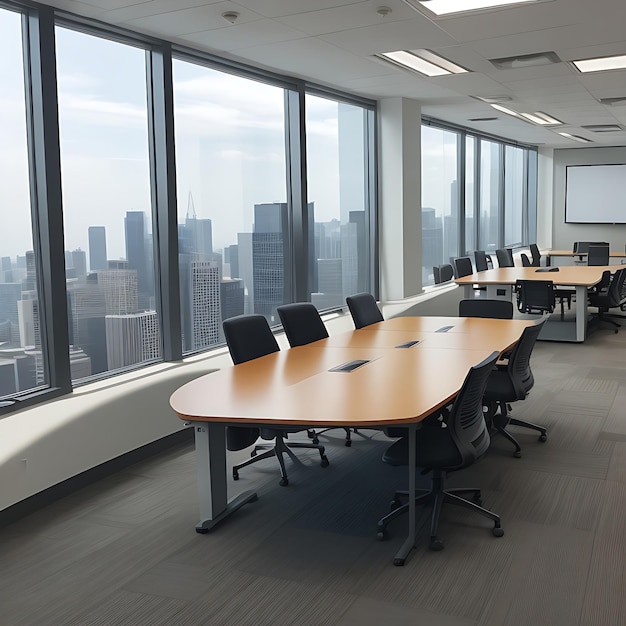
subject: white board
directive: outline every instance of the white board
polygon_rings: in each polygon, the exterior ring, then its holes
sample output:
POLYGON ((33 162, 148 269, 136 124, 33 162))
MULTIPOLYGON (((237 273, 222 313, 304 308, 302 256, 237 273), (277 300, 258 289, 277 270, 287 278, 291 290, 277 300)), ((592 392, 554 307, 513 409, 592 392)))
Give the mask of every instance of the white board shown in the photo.
POLYGON ((626 163, 617 165, 583 165, 577 166, 571 165, 566 167, 566 184, 565 223, 607 223, 611 224, 626 223, 626 163))

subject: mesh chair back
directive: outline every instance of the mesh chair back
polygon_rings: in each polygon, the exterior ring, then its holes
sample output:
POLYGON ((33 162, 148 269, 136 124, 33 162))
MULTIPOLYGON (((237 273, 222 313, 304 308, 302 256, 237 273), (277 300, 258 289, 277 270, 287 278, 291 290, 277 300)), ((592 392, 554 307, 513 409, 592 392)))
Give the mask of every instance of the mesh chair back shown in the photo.
POLYGON ((383 316, 378 306, 374 297, 368 293, 361 293, 345 298, 356 328, 358 329, 384 320, 383 316))
POLYGON ((529 258, 525 253, 521 253, 520 256, 522 262, 522 266, 525 267, 532 267, 533 265, 532 261, 529 258))
POLYGON ((542 321, 525 329, 520 339, 514 347, 509 356, 507 371, 516 393, 518 401, 524 399, 534 384, 534 379, 530 364, 531 355, 538 336, 547 320, 543 319, 542 321))
POLYGON ((467 276, 473 273, 473 269, 472 264, 470 257, 461 257, 453 259, 454 269, 454 278, 460 278, 464 276, 467 276))
POLYGON ((517 307, 520 312, 529 314, 540 313, 552 313, 554 309, 556 298, 556 290, 553 281, 539 281, 517 280, 515 289, 517 296, 517 307))
POLYGON ((514 267, 513 257, 511 249, 496 249, 496 255, 498 262, 499 267, 514 267))
POLYGON ((617 270, 613 275, 610 270, 605 270, 601 280, 596 287, 596 292, 589 292, 589 305, 605 309, 607 309, 620 306, 626 299, 626 267, 617 270))
POLYGON ((588 250, 587 262, 589 266, 600 266, 609 264, 609 244, 590 244, 588 250))
POLYGON ((328 337, 328 333, 317 309, 312 303, 306 302, 278 306, 277 310, 288 341, 291 347, 301 346, 328 337))
POLYGON ((474 299, 464 299, 459 302, 459 317, 466 317, 493 318, 498 319, 513 319, 513 304, 511 300, 497 299, 490 299, 476 298, 474 299))
POLYGON ((491 355, 470 369, 454 402, 446 422, 449 433, 461 456, 461 461, 456 469, 463 467, 472 463, 486 452, 490 444, 490 439, 483 415, 483 398, 488 378, 495 366, 499 353, 495 350, 491 355))
POLYGON ((227 345, 233 361, 235 365, 279 351, 279 347, 265 317, 258 314, 252 314, 232 317, 223 321, 223 328, 227 345))
POLYGON ((529 248, 532 256, 532 265, 537 267, 541 265, 541 255, 538 247, 536 243, 532 243, 534 244, 530 244, 529 248))
POLYGON ((454 273, 453 268, 451 264, 444 264, 433 267, 433 271, 435 284, 439 284, 444 283, 449 281, 453 279, 454 273))
POLYGON ((480 250, 476 250, 478 251, 474 251, 474 255, 475 265, 476 271, 485 271, 489 269, 489 265, 490 257, 485 253, 487 252, 480 250))

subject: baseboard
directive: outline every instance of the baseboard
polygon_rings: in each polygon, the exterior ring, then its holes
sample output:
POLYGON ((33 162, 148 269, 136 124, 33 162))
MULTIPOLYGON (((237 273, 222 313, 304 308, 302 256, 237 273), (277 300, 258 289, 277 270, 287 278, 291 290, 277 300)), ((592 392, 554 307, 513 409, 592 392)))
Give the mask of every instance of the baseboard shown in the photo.
POLYGON ((0 512, 0 528, 9 525, 30 514, 35 512, 51 503, 116 472, 177 446, 184 446, 192 444, 194 440, 193 429, 187 428, 176 432, 94 467, 12 505, 0 512))

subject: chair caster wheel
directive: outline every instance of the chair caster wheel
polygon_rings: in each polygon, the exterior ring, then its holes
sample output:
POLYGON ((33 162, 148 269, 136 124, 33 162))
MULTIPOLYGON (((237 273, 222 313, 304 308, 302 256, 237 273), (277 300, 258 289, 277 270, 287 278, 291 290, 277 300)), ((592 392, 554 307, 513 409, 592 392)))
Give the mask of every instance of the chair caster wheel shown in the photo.
POLYGON ((539 436, 538 440, 543 443, 547 441, 547 433, 543 433, 539 436))
POLYGON ((289 483, 288 478, 282 478, 279 483, 280 486, 288 486, 289 483))
POLYGON ((207 528, 199 527, 201 528, 196 528, 196 532, 199 534, 208 534, 208 530, 207 528))
POLYGON ((324 456, 321 461, 320 466, 323 467, 327 467, 329 466, 329 462, 328 458, 324 456))
POLYGON ((346 446, 344 447, 351 447, 352 441, 350 440, 346 440, 344 445, 346 446))
POLYGON ((239 479, 239 475, 237 471, 233 470, 233 480, 237 481, 239 479))
POLYGON ((307 433, 308 438, 314 440, 316 437, 316 435, 314 431, 309 430, 307 433))
POLYGON ((384 529, 377 531, 377 539, 380 541, 384 541, 386 537, 386 533, 385 533, 384 529))
POLYGON ((312 439, 312 443, 317 445, 318 443, 319 445, 319 440, 317 436, 316 436, 312 439))
POLYGON ((440 551, 444 549, 444 542, 439 539, 435 538, 430 540, 429 547, 430 551, 440 551))
POLYGON ((400 498, 398 497, 394 497, 390 503, 389 508, 390 508, 390 512, 395 510, 401 506, 402 506, 402 502, 400 498))
POLYGON ((405 559, 399 558, 394 558, 393 564, 395 565, 393 566, 403 566, 405 562, 405 559))
POLYGON ((492 532, 493 536, 498 537, 502 537, 504 534, 504 532, 502 528, 500 527, 494 527, 492 530, 492 532))
POLYGON ((522 456, 521 452, 520 450, 516 450, 513 455, 516 458, 521 458, 522 456))

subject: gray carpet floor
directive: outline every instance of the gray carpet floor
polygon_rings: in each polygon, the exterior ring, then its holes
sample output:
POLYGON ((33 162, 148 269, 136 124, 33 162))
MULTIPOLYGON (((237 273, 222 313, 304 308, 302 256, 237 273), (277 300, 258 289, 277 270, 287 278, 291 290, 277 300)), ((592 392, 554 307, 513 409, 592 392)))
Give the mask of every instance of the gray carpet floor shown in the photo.
POLYGON ((527 400, 514 404, 513 416, 548 426, 548 442, 539 443, 535 432, 511 427, 523 448, 522 459, 513 458, 511 444, 496 435, 488 454, 474 466, 451 476, 451 484, 481 486, 484 505, 501 515, 505 537, 493 538, 489 521, 457 507, 445 507, 439 531, 447 547, 437 553, 428 551, 428 511, 419 509, 418 546, 404 567, 393 567, 392 558, 407 533, 405 516, 391 523, 386 541, 376 540, 376 520, 387 512, 394 489, 406 486, 406 470, 382 464, 381 455, 389 441, 379 432, 364 430, 354 436, 352 448, 343 447, 343 430, 331 430, 324 439, 331 466, 321 469, 316 451, 298 451, 299 464, 288 463, 290 486, 281 489, 276 462, 269 460, 242 470, 240 481, 228 483, 232 493, 256 488, 259 501, 249 504, 208 535, 196 535, 197 501, 193 447, 182 446, 133 466, 81 490, 0 531, 0 625, 150 625, 396 625, 617 626, 626 624, 626 332, 598 329, 585 344, 537 343, 532 360, 536 383, 527 400))

